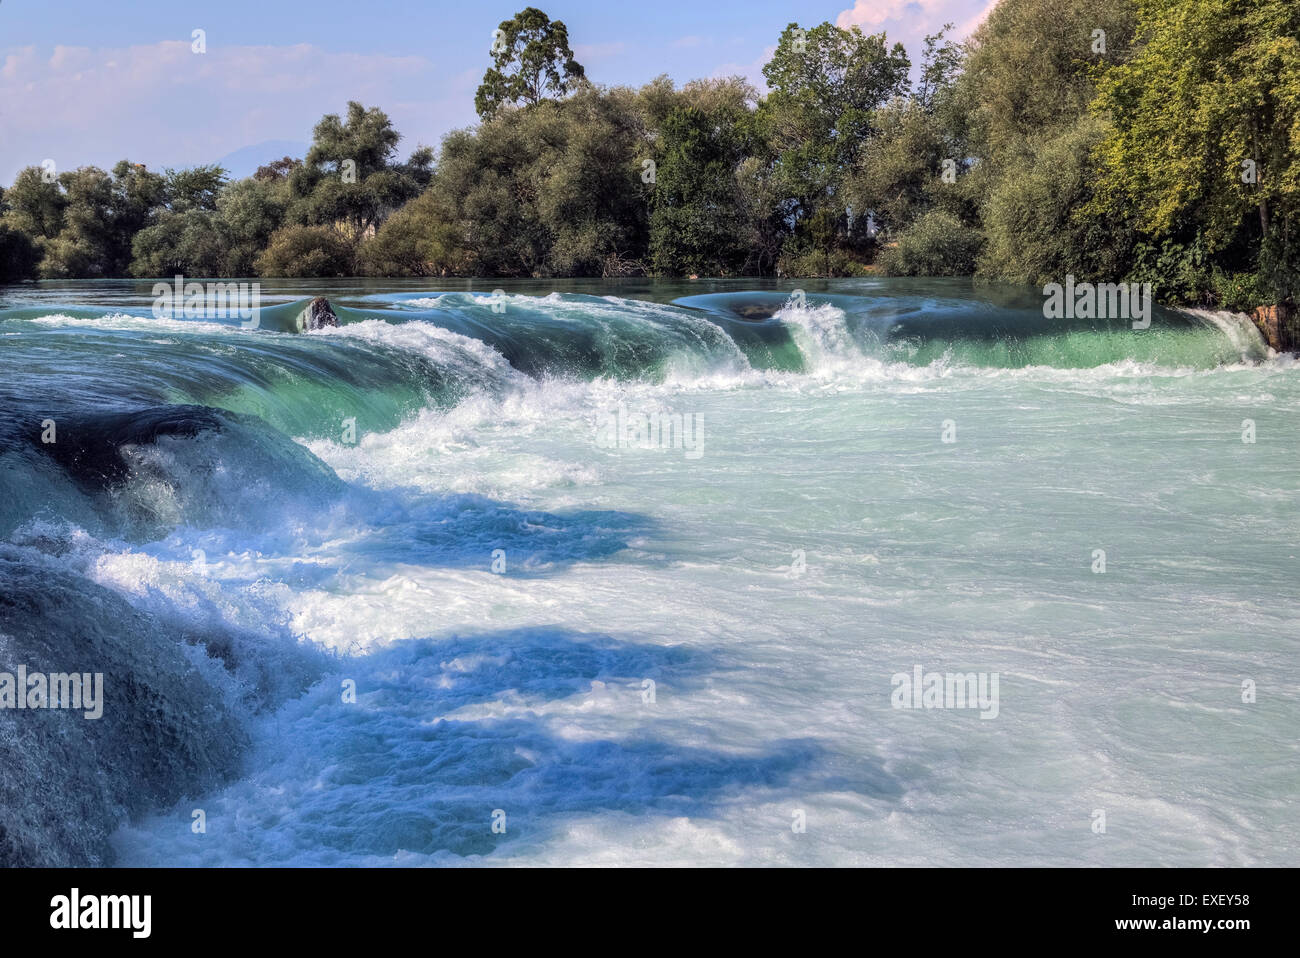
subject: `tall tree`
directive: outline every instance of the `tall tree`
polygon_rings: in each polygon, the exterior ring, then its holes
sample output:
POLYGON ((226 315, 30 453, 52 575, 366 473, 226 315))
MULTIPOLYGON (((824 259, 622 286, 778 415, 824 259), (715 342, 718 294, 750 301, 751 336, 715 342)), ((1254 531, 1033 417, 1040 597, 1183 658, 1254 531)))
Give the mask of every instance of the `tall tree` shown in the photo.
POLYGON ((1001 0, 968 42, 969 54, 952 98, 965 125, 973 165, 958 180, 959 192, 975 200, 987 239, 979 266, 983 274, 1015 282, 1061 281, 1068 272, 1080 277, 1119 281, 1132 252, 1131 219, 1120 206, 1099 211, 1093 202, 1099 179, 1093 151, 1105 129, 1088 114, 1100 76, 1124 63, 1131 54, 1136 18, 1135 0, 1001 0))
POLYGON ((293 223, 336 227, 349 242, 356 242, 424 188, 430 180, 433 152, 426 147, 416 147, 405 164, 397 161, 397 146, 401 138, 385 112, 349 101, 346 121, 334 114, 325 116, 315 127, 313 143, 303 165, 290 170, 288 180, 292 201, 288 215, 293 223))
POLYGON ((585 70, 575 59, 569 45, 567 28, 562 21, 553 21, 540 9, 529 7, 500 24, 492 45, 493 66, 487 70, 476 94, 475 104, 478 115, 486 120, 507 104, 535 105, 544 99, 563 97, 585 80, 585 70))
POLYGON ((57 179, 46 176, 41 168, 33 166, 21 170, 11 187, 5 194, 6 211, 5 218, 10 226, 37 240, 53 238, 63 227, 67 199, 61 190, 57 179))
POLYGON ((650 253, 655 272, 671 275, 695 273, 716 275, 734 272, 745 259, 737 244, 739 233, 739 211, 735 202, 734 175, 741 158, 732 118, 715 118, 694 107, 681 107, 669 115, 660 133, 660 151, 652 202, 650 253))
POLYGON ((1140 47, 1131 61, 1109 72, 1102 82, 1096 110, 1111 119, 1111 132, 1101 149, 1108 186, 1140 212, 1141 232, 1148 237, 1169 236, 1188 241, 1195 237, 1209 257, 1227 253, 1246 236, 1263 244, 1265 268, 1279 298, 1295 297, 1300 266, 1300 49, 1300 7, 1292 0, 1138 0, 1140 47))
POLYGON ((845 178, 863 145, 879 132, 874 118, 877 109, 908 91, 910 61, 901 43, 887 46, 885 34, 864 35, 856 25, 845 30, 827 22, 808 30, 791 23, 782 34, 773 57, 762 70, 772 91, 762 106, 760 121, 765 128, 775 154, 774 180, 791 200, 790 217, 798 242, 815 248, 827 262, 832 248, 849 237, 848 206, 844 192, 845 178))

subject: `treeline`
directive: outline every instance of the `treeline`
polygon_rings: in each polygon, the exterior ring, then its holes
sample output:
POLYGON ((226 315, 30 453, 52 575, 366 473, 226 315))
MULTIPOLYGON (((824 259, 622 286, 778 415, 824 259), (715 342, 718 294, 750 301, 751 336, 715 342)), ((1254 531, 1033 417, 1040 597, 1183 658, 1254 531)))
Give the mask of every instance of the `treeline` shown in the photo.
POLYGON ((1295 228, 1300 195, 1300 5, 1290 0, 1002 0, 971 39, 959 47, 941 33, 927 39, 912 83, 912 59, 899 43, 828 24, 786 27, 764 72, 769 92, 762 98, 741 78, 691 82, 678 89, 664 76, 639 89, 594 86, 574 59, 563 24, 530 7, 502 25, 476 104, 482 122, 446 136, 437 155, 424 147, 398 160, 398 135, 383 112, 351 103, 346 117, 325 116, 303 161, 287 158, 233 183, 215 166, 158 174, 124 161, 108 173, 90 167, 56 175, 29 167, 0 198, 0 278, 195 275, 328 276, 353 274, 455 276, 789 275, 970 275, 1034 285, 1064 279, 1151 282, 1161 300, 1237 307, 1294 302, 1300 274, 1295 228))

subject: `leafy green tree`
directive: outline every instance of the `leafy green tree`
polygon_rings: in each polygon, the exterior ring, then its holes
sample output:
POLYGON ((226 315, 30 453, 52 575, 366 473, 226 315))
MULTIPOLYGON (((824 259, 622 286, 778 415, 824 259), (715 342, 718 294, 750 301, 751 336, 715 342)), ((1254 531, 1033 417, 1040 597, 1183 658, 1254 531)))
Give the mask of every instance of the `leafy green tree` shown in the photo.
POLYGON ((269 244, 271 236, 283 223, 290 200, 287 176, 276 178, 260 178, 256 176, 233 182, 223 188, 216 201, 216 227, 222 237, 225 251, 224 274, 228 276, 250 276, 256 274, 256 261, 259 254, 269 244))
POLYGON ((116 276, 127 275, 132 257, 132 247, 135 236, 143 229, 153 223, 168 199, 168 186, 171 170, 165 176, 151 172, 144 165, 121 160, 112 169, 112 200, 108 215, 112 233, 112 241, 110 274, 116 276))
POLYGON ((1129 58, 1136 22, 1135 0, 1001 0, 968 41, 969 52, 956 94, 970 122, 973 154, 985 162, 997 162, 1000 157, 1022 153, 1025 138, 1049 138, 1077 121, 1090 108, 1098 75, 1129 58))
POLYGON ((178 212, 168 210, 161 213, 157 222, 135 234, 132 246, 131 274, 138 277, 169 277, 179 273, 188 276, 220 276, 225 274, 226 254, 225 243, 212 212, 195 207, 178 212))
POLYGON ((291 201, 286 216, 293 224, 333 226, 353 244, 378 227, 389 214, 420 193, 430 180, 433 151, 419 146, 404 164, 396 162, 396 147, 401 138, 384 111, 352 101, 348 105, 347 120, 328 114, 315 126, 313 143, 302 166, 293 168, 287 176, 291 201))
POLYGON ((681 107, 670 114, 659 133, 659 145, 650 227, 650 257, 655 272, 670 275, 695 274, 726 275, 738 270, 746 258, 740 246, 740 212, 737 205, 735 173, 743 156, 733 117, 712 117, 696 107, 681 107))
POLYGON ((867 232, 868 216, 878 236, 895 235, 932 208, 941 208, 966 223, 978 222, 978 209, 969 184, 969 147, 965 122, 955 107, 955 90, 964 64, 961 48, 944 39, 951 25, 925 38, 919 85, 906 97, 896 98, 876 111, 873 119, 878 132, 864 143, 853 164, 846 172, 845 196, 859 231, 867 232))
POLYGON ((63 227, 63 219, 67 201, 56 180, 47 181, 40 167, 27 167, 19 173, 10 189, 6 191, 5 198, 7 209, 4 215, 10 226, 34 238, 47 239, 56 236, 63 227))
POLYGON ((0 283, 11 283, 35 277, 41 254, 33 240, 26 234, 10 227, 0 220, 0 283))
POLYGON ((943 210, 934 209, 925 213, 901 232, 895 245, 884 250, 878 261, 880 268, 888 275, 935 276, 968 275, 974 272, 983 239, 982 234, 943 210))
POLYGON ((226 171, 219 166, 209 165, 179 170, 167 169, 165 173, 165 201, 168 208, 178 212, 194 209, 213 211, 217 208, 217 201, 221 191, 227 182, 226 171))
POLYGON ((1111 120, 1110 134, 1100 148, 1106 184, 1105 202, 1128 204, 1137 211, 1142 254, 1148 258, 1166 240, 1201 249, 1208 263, 1230 269, 1253 268, 1257 257, 1279 302, 1300 292, 1300 221, 1300 7, 1288 0, 1138 0, 1138 48, 1131 61, 1108 72, 1102 80, 1096 110, 1111 120))
POLYGON ((366 273, 373 275, 394 276, 473 275, 478 261, 462 240, 457 211, 444 191, 437 189, 435 185, 389 218, 373 239, 361 245, 360 252, 366 273))
POLYGON ((552 275, 616 275, 643 270, 648 214, 641 168, 634 158, 645 154, 646 133, 634 111, 634 102, 628 90, 605 94, 588 87, 567 100, 547 105, 537 112, 557 114, 553 141, 539 129, 537 165, 528 173, 539 184, 537 209, 539 222, 552 239, 543 270, 552 275))
POLYGON ((899 100, 877 112, 880 134, 864 146, 846 184, 846 199, 862 220, 869 214, 877 230, 896 233, 957 187, 942 182, 943 162, 950 159, 955 175, 958 161, 934 118, 915 100, 899 100))
POLYGON ((274 232, 267 248, 258 258, 256 264, 258 275, 265 277, 325 277, 350 275, 353 271, 353 251, 351 245, 332 228, 321 226, 286 226, 274 232))
POLYGON ((585 80, 585 70, 575 59, 569 44, 567 27, 560 21, 553 21, 541 10, 529 6, 509 20, 501 22, 492 47, 493 66, 487 70, 476 93, 475 104, 479 117, 489 119, 503 106, 511 104, 535 105, 548 98, 563 98, 585 80))
POLYGON ((949 23, 936 33, 925 37, 919 84, 913 97, 920 107, 928 113, 934 113, 943 109, 953 94, 957 80, 963 72, 965 57, 962 47, 946 38, 953 25, 949 23))
POLYGON ((641 183, 639 159, 653 156, 635 98, 626 92, 585 89, 565 101, 546 101, 527 111, 505 111, 473 129, 452 132, 443 142, 437 173, 429 189, 411 205, 412 215, 379 232, 378 260, 402 264, 416 272, 514 276, 589 275, 625 272, 646 253, 648 185, 641 183))
POLYGON ((1114 281, 1127 274, 1132 255, 1132 223, 1123 210, 1095 207, 1098 173, 1094 152, 1106 134, 1105 124, 1087 115, 1051 138, 1029 140, 1026 154, 1014 167, 1018 174, 996 179, 983 207, 983 222, 988 241, 979 267, 983 274, 1012 282, 1042 284, 1072 274, 1081 279, 1114 281))
POLYGON ((845 30, 826 22, 808 31, 792 23, 784 30, 772 59, 763 69, 771 92, 762 106, 760 120, 776 157, 773 172, 777 185, 789 197, 789 215, 795 234, 786 251, 792 255, 812 247, 828 262, 831 249, 849 238, 848 204, 844 189, 846 175, 866 142, 879 132, 874 118, 878 108, 907 92, 910 61, 901 43, 888 47, 884 34, 865 35, 855 26, 845 30))
POLYGON ((1099 81, 1131 56, 1136 19, 1135 0, 1001 0, 968 42, 968 56, 949 102, 964 125, 968 155, 975 163, 959 177, 960 195, 973 201, 987 239, 978 268, 984 276, 1019 282, 1060 281, 1065 274, 1110 281, 1121 279, 1133 245, 1132 222, 1121 205, 1092 206, 1099 172, 1092 152, 1105 130, 1087 116, 1099 81))
POLYGON ((286 156, 271 163, 258 167, 253 178, 260 182, 274 181, 286 179, 297 168, 303 165, 302 160, 286 156))
POLYGON ((843 30, 827 22, 806 31, 792 23, 782 33, 773 57, 762 70, 772 91, 766 104, 778 117, 777 135, 789 147, 810 149, 812 157, 829 163, 851 158, 863 141, 873 134, 872 114, 875 109, 907 91, 910 61, 901 43, 887 48, 885 34, 865 35, 855 26, 843 30))
POLYGON ((57 236, 47 241, 40 271, 42 278, 93 278, 120 275, 120 257, 116 242, 117 236, 113 220, 114 183, 110 175, 95 167, 85 167, 58 175, 58 181, 65 198, 63 225, 57 236))

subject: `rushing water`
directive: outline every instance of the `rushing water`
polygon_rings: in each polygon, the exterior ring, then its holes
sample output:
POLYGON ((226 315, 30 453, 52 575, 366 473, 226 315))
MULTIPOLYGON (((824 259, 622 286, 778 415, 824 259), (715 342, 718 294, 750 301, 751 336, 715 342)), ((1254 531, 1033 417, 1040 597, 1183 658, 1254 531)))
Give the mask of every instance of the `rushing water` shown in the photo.
POLYGON ((1300 686, 1295 623, 1300 370, 1237 318, 1157 310, 1150 330, 1115 322, 1044 320, 1036 291, 981 289, 960 281, 808 281, 802 305, 785 286, 752 283, 495 283, 426 280, 264 283, 265 327, 150 316, 151 283, 68 281, 0 290, 0 667, 105 673, 104 716, 0 710, 0 862, 147 864, 1296 864, 1300 686), (895 676, 915 670, 999 677, 994 708, 895 708, 895 676), (687 442, 665 449, 607 440, 611 414, 636 424, 653 412, 687 442), (310 333, 277 332, 315 294, 333 301, 343 325, 310 333))

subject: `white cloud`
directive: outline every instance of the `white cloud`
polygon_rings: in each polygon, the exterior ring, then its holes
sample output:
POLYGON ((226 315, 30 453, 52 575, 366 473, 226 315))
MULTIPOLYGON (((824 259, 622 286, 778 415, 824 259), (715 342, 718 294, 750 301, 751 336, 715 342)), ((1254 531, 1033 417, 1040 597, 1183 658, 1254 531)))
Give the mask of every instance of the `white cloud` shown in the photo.
POLYGON ((111 49, 61 46, 44 53, 33 47, 10 49, 0 66, 0 183, 8 184, 20 168, 53 157, 61 170, 84 165, 107 167, 125 157, 155 168, 211 162, 246 145, 274 139, 309 140, 312 128, 324 113, 342 113, 351 98, 385 109, 404 138, 400 148, 404 154, 421 141, 433 146, 444 131, 473 121, 472 97, 465 96, 467 78, 425 57, 330 52, 309 44, 286 46, 209 46, 205 54, 192 53, 189 41, 168 41, 150 45, 111 49), (413 103, 411 89, 439 91, 413 103))
POLYGON ((885 32, 890 43, 902 41, 914 63, 919 62, 926 35, 935 33, 946 23, 952 23, 954 28, 947 36, 954 40, 965 40, 985 18, 998 0, 855 0, 854 6, 839 13, 835 23, 843 29, 855 24, 867 33, 885 32))

